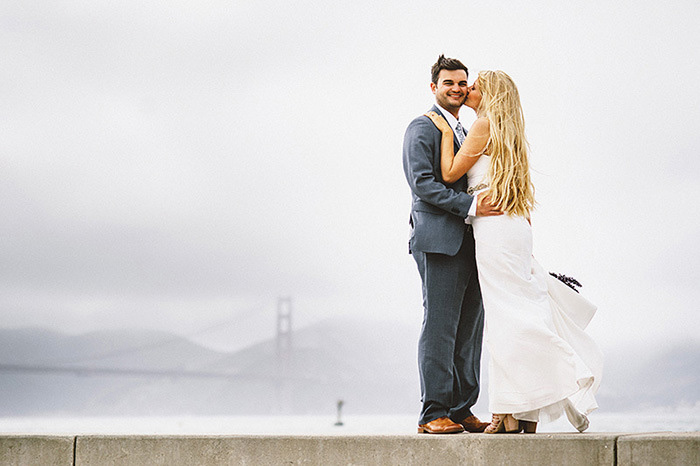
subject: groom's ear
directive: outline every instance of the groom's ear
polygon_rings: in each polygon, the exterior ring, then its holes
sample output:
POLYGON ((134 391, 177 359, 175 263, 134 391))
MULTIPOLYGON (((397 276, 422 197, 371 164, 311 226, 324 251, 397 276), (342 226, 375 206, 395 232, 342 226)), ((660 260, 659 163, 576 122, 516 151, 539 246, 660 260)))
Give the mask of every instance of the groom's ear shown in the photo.
POLYGON ((436 94, 436 91, 437 87, 436 83, 431 82, 430 85, 431 90, 434 95, 436 94))

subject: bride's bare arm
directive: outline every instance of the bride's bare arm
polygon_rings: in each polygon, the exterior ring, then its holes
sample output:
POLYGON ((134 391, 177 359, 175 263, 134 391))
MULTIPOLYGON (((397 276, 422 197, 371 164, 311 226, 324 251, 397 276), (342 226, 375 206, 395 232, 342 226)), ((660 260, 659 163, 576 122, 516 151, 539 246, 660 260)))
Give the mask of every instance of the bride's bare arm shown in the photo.
POLYGON ((471 127, 464 142, 456 155, 454 153, 453 144, 453 134, 449 125, 446 120, 435 112, 429 112, 427 115, 442 132, 441 147, 441 171, 444 182, 453 183, 463 176, 476 162, 483 151, 489 139, 489 122, 487 118, 478 118, 471 127))

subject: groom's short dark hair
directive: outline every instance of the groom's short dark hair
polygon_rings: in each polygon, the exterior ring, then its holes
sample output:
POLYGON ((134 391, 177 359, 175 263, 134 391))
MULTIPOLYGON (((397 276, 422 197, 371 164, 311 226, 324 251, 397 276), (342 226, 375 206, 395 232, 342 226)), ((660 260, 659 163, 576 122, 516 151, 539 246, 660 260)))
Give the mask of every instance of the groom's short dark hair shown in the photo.
POLYGON ((440 71, 443 70, 457 70, 461 69, 464 70, 468 78, 468 69, 462 62, 457 59, 451 58, 446 58, 444 54, 439 56, 437 62, 433 65, 431 69, 432 75, 432 83, 437 84, 440 71))

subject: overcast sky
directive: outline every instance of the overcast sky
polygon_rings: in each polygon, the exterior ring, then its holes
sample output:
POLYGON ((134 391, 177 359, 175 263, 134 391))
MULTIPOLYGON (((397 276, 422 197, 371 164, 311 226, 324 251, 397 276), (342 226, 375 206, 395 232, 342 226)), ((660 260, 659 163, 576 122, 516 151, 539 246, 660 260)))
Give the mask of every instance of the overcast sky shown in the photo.
MULTIPOLYGON (((700 4, 696 1, 445 2, 356 0, 352 2, 294 1, 3 1, 0 7, 0 154, 0 327, 42 326, 72 332, 125 327, 157 328, 196 337, 222 349, 251 336, 273 335, 277 295, 293 296, 296 326, 342 315, 397 321, 418 328, 422 315, 419 277, 407 247, 410 195, 401 167, 401 145, 406 124, 431 106, 430 67, 441 53, 463 60, 473 78, 479 69, 503 69, 518 83, 525 114, 538 207, 533 217, 536 257, 547 269, 575 276, 584 284, 583 293, 600 308, 590 330, 604 348, 642 342, 651 346, 698 339, 700 290, 699 154, 700 140, 700 62, 697 56, 700 4)), ((474 116, 465 107, 461 119, 469 124, 474 116)))

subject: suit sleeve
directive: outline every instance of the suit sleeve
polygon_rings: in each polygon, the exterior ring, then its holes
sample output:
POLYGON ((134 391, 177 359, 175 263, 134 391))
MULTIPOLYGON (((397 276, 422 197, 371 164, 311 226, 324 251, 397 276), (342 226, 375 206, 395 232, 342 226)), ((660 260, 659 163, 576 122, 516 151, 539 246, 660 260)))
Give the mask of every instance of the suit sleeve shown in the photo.
POLYGON ((403 164, 406 177, 411 190, 422 200, 453 214, 466 218, 474 197, 464 192, 455 191, 436 178, 435 168, 432 163, 434 151, 439 151, 439 147, 435 147, 435 131, 439 131, 428 117, 421 116, 412 121, 405 133, 403 149, 403 164))

